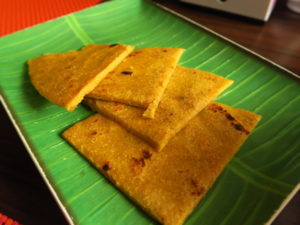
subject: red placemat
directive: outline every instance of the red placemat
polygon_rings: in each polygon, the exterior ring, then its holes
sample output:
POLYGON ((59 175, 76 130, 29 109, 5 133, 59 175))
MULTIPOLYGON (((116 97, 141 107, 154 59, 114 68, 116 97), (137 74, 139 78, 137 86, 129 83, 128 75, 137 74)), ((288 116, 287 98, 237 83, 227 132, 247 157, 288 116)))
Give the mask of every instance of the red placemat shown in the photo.
POLYGON ((1 213, 0 214, 0 225, 23 225, 18 222, 12 219, 1 213))
POLYGON ((8 34, 48 20, 92 6, 103 1, 104 0, 0 0, 0 37, 8 34))

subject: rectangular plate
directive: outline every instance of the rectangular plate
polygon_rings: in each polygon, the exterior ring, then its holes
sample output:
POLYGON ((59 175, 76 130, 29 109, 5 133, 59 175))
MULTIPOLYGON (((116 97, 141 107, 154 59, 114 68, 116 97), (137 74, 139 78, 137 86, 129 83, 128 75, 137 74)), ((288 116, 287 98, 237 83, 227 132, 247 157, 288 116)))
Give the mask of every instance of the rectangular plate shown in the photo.
POLYGON ((72 113, 50 103, 38 94, 31 84, 27 72, 26 60, 47 53, 65 52, 71 49, 77 49, 89 43, 123 43, 137 46, 137 48, 156 46, 178 47, 187 49, 179 64, 212 72, 236 81, 217 101, 250 110, 262 115, 263 119, 240 151, 224 171, 212 189, 185 223, 191 225, 227 225, 256 225, 266 223, 295 188, 300 178, 299 160, 300 156, 300 85, 298 80, 290 74, 253 54, 207 30, 169 13, 147 1, 137 0, 114 0, 13 34, 0 39, 0 77, 2 100, 30 154, 58 202, 71 223, 84 225, 95 224, 107 225, 112 224, 156 224, 116 189, 69 145, 62 139, 61 134, 66 128, 92 114, 89 110, 81 105, 72 113))

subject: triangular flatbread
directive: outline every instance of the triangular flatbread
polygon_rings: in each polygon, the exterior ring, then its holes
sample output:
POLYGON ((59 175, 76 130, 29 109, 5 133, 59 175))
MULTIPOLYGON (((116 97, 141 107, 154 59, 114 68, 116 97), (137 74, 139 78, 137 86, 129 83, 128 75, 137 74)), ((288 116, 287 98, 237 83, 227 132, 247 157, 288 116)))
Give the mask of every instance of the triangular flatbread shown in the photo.
POLYGON ((133 49, 133 47, 119 44, 117 45, 99 45, 93 44, 85 47, 80 51, 71 51, 64 53, 48 54, 32 59, 28 61, 29 67, 29 74, 32 83, 39 93, 51 102, 57 105, 64 107, 70 111, 74 110, 81 101, 85 95, 92 91, 106 75, 118 65, 133 49))
POLYGON ((151 146, 158 150, 162 149, 174 135, 184 127, 191 118, 192 118, 205 107, 225 89, 232 83, 232 81, 210 73, 194 69, 178 66, 177 66, 171 78, 169 83, 156 111, 156 115, 154 119, 142 118, 143 111, 141 109, 117 103, 102 101, 87 98, 86 103, 94 110, 102 113, 116 121, 131 132, 143 139, 151 146))
POLYGON ((153 217, 164 225, 181 225, 210 188, 224 168, 246 139, 259 121, 260 116, 245 110, 238 109, 217 103, 211 103, 188 123, 168 144, 160 153, 153 151, 143 141, 128 132, 116 123, 98 114, 94 115, 66 130, 63 134, 64 138, 70 143, 84 156, 104 175, 121 190, 153 217), (234 118, 239 117, 239 121, 234 118))
POLYGON ((156 47, 151 47, 134 51, 113 71, 103 80, 100 83, 88 96, 94 98, 108 101, 112 101, 147 109, 144 113, 144 116, 150 118, 154 118, 156 108, 159 103, 172 74, 179 59, 183 52, 183 49, 176 48, 156 47))

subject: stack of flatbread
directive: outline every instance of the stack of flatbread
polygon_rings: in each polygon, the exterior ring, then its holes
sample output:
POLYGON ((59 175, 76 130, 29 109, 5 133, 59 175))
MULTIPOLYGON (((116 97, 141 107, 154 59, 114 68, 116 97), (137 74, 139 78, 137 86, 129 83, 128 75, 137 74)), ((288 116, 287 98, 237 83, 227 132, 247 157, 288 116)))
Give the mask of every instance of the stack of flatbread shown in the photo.
POLYGON ((170 225, 181 225, 210 188, 224 168, 247 138, 260 119, 260 116, 248 111, 231 107, 214 101, 219 94, 232 84, 232 81, 214 74, 177 65, 184 49, 160 47, 153 47, 136 50, 131 46, 114 44, 112 45, 89 45, 78 51, 45 55, 29 60, 29 73, 32 82, 40 94, 55 104, 62 106, 71 111, 84 99, 85 104, 98 113, 74 125, 63 133, 63 137, 85 157, 105 176, 116 186, 155 219, 163 224, 170 225))

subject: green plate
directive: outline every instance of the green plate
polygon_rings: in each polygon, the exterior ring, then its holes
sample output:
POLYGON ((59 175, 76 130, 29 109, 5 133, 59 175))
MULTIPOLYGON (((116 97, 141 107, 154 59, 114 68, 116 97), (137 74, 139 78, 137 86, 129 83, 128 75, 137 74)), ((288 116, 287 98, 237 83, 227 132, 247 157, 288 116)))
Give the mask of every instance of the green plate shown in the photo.
POLYGON ((250 110, 262 115, 263 119, 236 156, 226 168, 212 189, 187 220, 186 225, 258 225, 266 223, 285 200, 295 190, 300 179, 300 87, 299 80, 287 72, 209 31, 176 16, 147 1, 137 0, 114 0, 13 34, 0 39, 0 76, 2 100, 29 152, 52 192, 71 223, 83 225, 156 224, 125 197, 63 140, 60 135, 65 129, 80 120, 89 116, 91 112, 81 105, 72 113, 50 103, 38 94, 32 86, 28 77, 26 63, 28 59, 46 53, 62 52, 78 48, 90 43, 122 43, 134 45, 140 48, 148 46, 158 46, 179 47, 187 49, 180 63, 182 65, 209 71, 234 80, 234 85, 218 98, 218 101, 234 106, 250 110))

